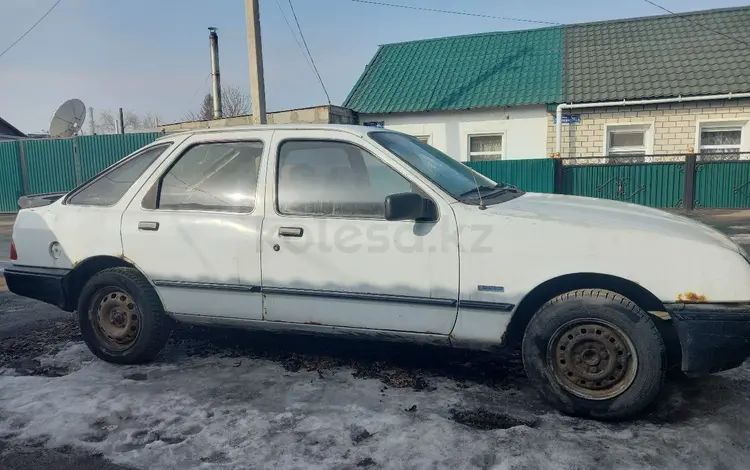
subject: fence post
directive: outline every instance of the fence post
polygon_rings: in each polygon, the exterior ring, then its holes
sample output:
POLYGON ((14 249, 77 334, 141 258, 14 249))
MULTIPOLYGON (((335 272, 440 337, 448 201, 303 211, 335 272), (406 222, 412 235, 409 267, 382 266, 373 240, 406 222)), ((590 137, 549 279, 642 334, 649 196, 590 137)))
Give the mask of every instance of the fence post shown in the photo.
POLYGON ((21 169, 22 183, 23 189, 22 187, 23 195, 27 195, 30 193, 29 184, 28 172, 27 167, 27 162, 25 150, 25 139, 19 139, 19 157, 21 169))
POLYGON ((694 209, 695 191, 696 167, 697 158, 695 153, 690 153, 685 156, 684 174, 685 172, 684 189, 684 198, 683 206, 686 211, 691 211, 694 209))
POLYGON ((554 166, 554 194, 563 194, 563 173, 564 167, 563 169, 562 159, 558 158, 553 158, 554 166))
POLYGON ((74 167, 76 186, 80 185, 82 182, 82 173, 80 161, 80 157, 77 142, 77 138, 73 136, 72 140, 74 167))

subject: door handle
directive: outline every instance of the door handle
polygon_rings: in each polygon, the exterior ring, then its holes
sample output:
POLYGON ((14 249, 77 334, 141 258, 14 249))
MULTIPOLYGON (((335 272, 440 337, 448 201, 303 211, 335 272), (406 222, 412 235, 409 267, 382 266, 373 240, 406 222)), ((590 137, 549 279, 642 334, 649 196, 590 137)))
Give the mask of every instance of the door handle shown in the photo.
POLYGON ((279 236, 286 237, 303 237, 303 229, 299 227, 280 227, 278 232, 279 236))
POLYGON ((158 231, 159 227, 159 223, 158 222, 146 221, 140 221, 138 224, 138 229, 142 231, 158 231))

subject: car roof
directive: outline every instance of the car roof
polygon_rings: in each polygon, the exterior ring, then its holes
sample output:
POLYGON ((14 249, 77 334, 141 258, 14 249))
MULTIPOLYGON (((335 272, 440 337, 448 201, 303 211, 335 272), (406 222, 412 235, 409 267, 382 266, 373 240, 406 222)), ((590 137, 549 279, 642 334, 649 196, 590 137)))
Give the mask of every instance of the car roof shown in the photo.
POLYGON ((370 126, 347 125, 335 124, 267 124, 263 125, 252 125, 234 126, 204 129, 196 129, 167 134, 156 140, 172 138, 178 136, 187 136, 209 134, 247 132, 250 134, 255 131, 282 130, 313 130, 342 131, 361 136, 378 129, 370 126))

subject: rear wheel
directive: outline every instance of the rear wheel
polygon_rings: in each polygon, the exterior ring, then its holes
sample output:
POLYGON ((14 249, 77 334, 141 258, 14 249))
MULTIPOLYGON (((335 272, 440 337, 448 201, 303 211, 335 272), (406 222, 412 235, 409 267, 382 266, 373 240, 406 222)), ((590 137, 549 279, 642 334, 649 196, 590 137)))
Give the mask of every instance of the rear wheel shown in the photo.
POLYGON ((78 313, 82 337, 92 352, 105 361, 122 364, 133 364, 149 361, 164 347, 172 330, 173 322, 164 312, 160 299, 151 285, 136 269, 119 267, 104 270, 96 274, 86 283, 79 298, 78 313))
POLYGON ((609 290, 588 289, 569 292, 550 300, 534 315, 527 328, 523 341, 523 362, 528 375, 538 385, 543 396, 564 413, 604 419, 617 419, 631 417, 646 408, 656 397, 662 384, 666 365, 666 356, 663 341, 649 315, 628 299, 609 290))

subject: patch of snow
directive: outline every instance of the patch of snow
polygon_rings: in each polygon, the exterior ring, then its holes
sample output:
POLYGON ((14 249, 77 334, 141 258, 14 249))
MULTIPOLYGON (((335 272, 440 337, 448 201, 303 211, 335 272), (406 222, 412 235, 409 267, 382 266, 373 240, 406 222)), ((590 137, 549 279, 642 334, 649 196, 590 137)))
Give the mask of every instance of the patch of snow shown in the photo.
POLYGON ((430 390, 384 388, 380 380, 353 378, 351 369, 341 368, 318 372, 289 372, 275 362, 260 359, 211 357, 197 358, 173 353, 161 362, 143 366, 115 366, 96 359, 82 344, 74 343, 41 362, 73 370, 69 375, 55 378, 42 377, 0 376, 0 436, 39 440, 49 438, 48 446, 70 445, 102 453, 107 459, 139 468, 181 469, 186 468, 219 469, 247 468, 310 469, 349 468, 372 461, 377 468, 429 468, 560 469, 600 467, 610 469, 744 467, 750 452, 750 405, 748 396, 750 373, 747 367, 670 390, 649 421, 609 424, 561 416, 542 404, 531 387, 492 387, 476 384, 460 385, 446 377, 429 377, 430 390), (497 413, 537 415, 535 427, 522 425, 507 429, 479 430, 453 421, 451 409, 466 409, 485 408, 497 413), (369 435, 353 443, 352 429, 366 430, 369 435))

